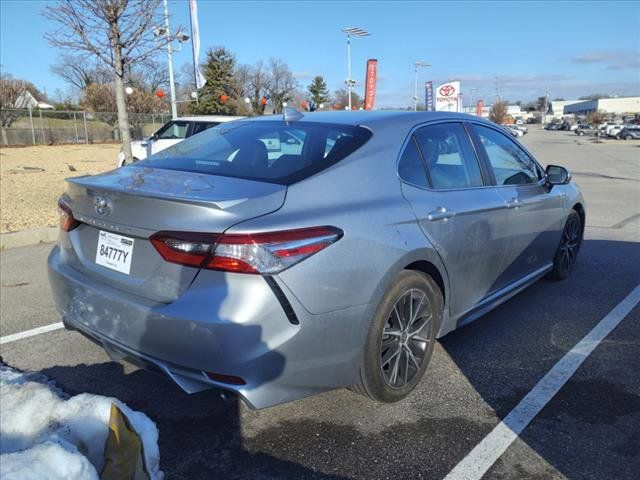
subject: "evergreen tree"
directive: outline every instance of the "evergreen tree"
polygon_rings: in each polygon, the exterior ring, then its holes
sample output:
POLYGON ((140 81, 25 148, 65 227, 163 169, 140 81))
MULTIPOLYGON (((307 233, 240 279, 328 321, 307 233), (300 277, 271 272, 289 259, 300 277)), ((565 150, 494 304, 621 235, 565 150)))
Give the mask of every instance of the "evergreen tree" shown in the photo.
POLYGON ((310 110, 312 111, 319 108, 320 104, 327 104, 329 101, 329 91, 327 85, 322 76, 316 76, 311 83, 307 88, 311 96, 310 103, 310 110))
POLYGON ((206 60, 204 64, 204 75, 206 79, 206 83, 199 92, 199 99, 198 103, 192 106, 194 113, 203 114, 211 114, 234 115, 237 113, 237 106, 236 102, 231 101, 234 90, 235 77, 234 76, 236 61, 234 54, 224 47, 215 47, 208 50, 206 54, 206 60))

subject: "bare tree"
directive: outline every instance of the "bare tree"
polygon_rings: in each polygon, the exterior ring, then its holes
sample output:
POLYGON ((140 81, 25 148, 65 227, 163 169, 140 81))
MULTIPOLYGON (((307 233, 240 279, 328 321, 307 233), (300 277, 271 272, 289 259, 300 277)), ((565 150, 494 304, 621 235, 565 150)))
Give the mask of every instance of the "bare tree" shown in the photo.
MULTIPOLYGON (((349 95, 346 88, 340 88, 334 92, 334 98, 336 106, 341 109, 349 105, 349 95)), ((351 103, 353 109, 358 109, 362 104, 362 100, 359 95, 355 92, 351 90, 351 103)))
POLYGON ((507 103, 502 101, 497 101, 491 108, 489 114, 489 119, 495 123, 502 124, 505 120, 507 116, 507 103))
POLYGON ((246 88, 248 92, 247 94, 251 100, 252 109, 255 114, 263 115, 265 110, 266 104, 263 100, 268 96, 271 86, 271 79, 262 61, 258 61, 255 65, 249 69, 248 83, 246 88))
POLYGON ((268 65, 268 72, 270 79, 270 83, 268 91, 274 109, 274 113, 280 113, 283 107, 283 103, 291 100, 298 87, 298 83, 284 60, 276 58, 270 58, 268 65))
POLYGON ((605 112, 601 110, 591 112, 587 116, 587 120, 590 125, 595 129, 595 139, 596 143, 600 143, 600 131, 599 126, 607 120, 607 116, 605 112))
POLYGON ((104 66, 100 66, 96 64, 95 59, 91 59, 89 55, 79 55, 63 53, 51 67, 51 72, 67 83, 74 89, 78 91, 84 91, 87 87, 93 83, 109 83, 111 76, 104 66))
POLYGON ((129 70, 129 66, 139 64, 152 57, 169 42, 174 40, 181 32, 178 28, 173 36, 163 35, 158 39, 153 34, 154 28, 162 23, 162 17, 159 13, 160 0, 60 0, 55 3, 47 4, 42 12, 43 16, 57 26, 57 29, 48 32, 44 35, 52 46, 65 50, 70 50, 92 55, 101 63, 109 67, 114 76, 115 93, 118 116, 118 124, 126 162, 132 161, 130 141, 131 137, 124 90, 125 76, 129 70))

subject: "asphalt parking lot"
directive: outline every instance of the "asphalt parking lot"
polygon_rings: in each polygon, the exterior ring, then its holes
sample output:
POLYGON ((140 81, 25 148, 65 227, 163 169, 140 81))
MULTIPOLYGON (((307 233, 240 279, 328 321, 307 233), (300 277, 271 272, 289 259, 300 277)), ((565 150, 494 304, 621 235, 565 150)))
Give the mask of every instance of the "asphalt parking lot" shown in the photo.
MULTIPOLYGON (((441 339, 425 378, 415 393, 394 405, 376 405, 345 389, 260 411, 252 411, 234 401, 225 403, 214 391, 188 396, 163 377, 110 361, 103 351, 76 333, 58 330, 1 345, 0 352, 5 362, 13 367, 44 372, 69 394, 87 392, 117 397, 134 409, 143 411, 157 423, 160 431, 161 465, 168 479, 220 478, 231 479, 327 479, 444 478, 593 327, 640 284, 640 142, 609 142, 597 145, 572 133, 532 130, 522 141, 542 163, 567 165, 582 188, 587 202, 587 229, 576 269, 566 282, 542 280, 476 322, 441 339)), ((640 310, 637 304, 491 467, 483 478, 500 479, 637 479, 640 468, 640 310)), ((51 245, 40 245, 1 252, 1 337, 60 321, 50 297, 45 264, 51 245)))

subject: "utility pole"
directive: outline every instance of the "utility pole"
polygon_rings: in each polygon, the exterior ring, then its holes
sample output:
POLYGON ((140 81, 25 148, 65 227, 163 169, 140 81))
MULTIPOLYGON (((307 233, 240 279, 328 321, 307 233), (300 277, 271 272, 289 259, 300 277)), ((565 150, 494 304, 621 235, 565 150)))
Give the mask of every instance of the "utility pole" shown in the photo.
POLYGON ((413 98, 414 102, 414 111, 417 111, 418 95, 418 68, 421 67, 425 67, 425 68, 430 66, 431 65, 427 63, 422 61, 418 61, 414 62, 414 94, 413 98))
POLYGON ((469 104, 470 112, 473 111, 473 102, 474 94, 477 90, 478 89, 474 87, 470 89, 471 94, 470 95, 470 102, 469 104))
MULTIPOLYGON (((169 71, 170 92, 171 110, 173 119, 177 118, 176 98, 174 77, 172 55, 172 42, 168 40, 167 45, 167 52, 169 71)), ((166 30, 165 34, 167 38, 170 38, 169 20, 168 5, 168 0, 164 0, 164 21, 166 30)))
POLYGON ((496 103, 500 102, 500 94, 499 85, 499 81, 497 76, 495 76, 495 81, 496 99, 496 103))

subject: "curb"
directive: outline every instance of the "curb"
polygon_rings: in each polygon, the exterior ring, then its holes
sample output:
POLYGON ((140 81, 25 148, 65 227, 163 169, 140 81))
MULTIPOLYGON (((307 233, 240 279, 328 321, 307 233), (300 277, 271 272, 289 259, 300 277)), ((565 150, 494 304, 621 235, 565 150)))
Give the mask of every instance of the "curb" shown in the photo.
POLYGON ((57 241, 59 229, 56 227, 44 227, 29 230, 14 232, 0 234, 0 250, 6 250, 14 248, 57 241))

